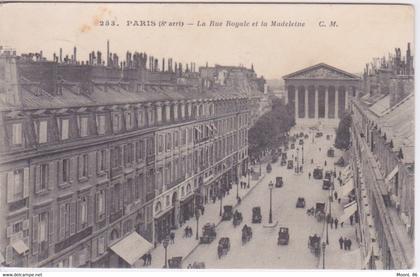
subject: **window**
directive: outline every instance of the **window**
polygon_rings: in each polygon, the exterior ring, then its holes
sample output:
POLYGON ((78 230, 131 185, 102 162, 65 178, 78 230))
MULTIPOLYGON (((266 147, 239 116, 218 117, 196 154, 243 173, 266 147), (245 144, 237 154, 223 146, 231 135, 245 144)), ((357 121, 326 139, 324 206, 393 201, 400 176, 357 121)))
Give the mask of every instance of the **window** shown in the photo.
POLYGON ((48 219, 48 213, 46 212, 42 212, 44 213, 39 214, 38 231, 38 241, 39 243, 43 242, 48 241, 47 237, 48 219))
POLYGON ((174 148, 178 147, 178 143, 179 137, 178 131, 175 131, 174 134, 174 148))
POLYGON ((152 137, 147 139, 147 148, 146 146, 147 152, 147 156, 153 156, 155 151, 154 140, 154 138, 152 137))
POLYGON ((42 120, 44 121, 39 121, 38 124, 37 129, 38 143, 46 143, 47 141, 47 127, 48 125, 46 120, 42 120))
POLYGON ((106 129, 105 122, 105 115, 98 115, 97 118, 97 129, 98 135, 102 135, 105 134, 106 129))
POLYGON ((118 212, 120 209, 121 190, 121 185, 119 184, 115 184, 111 192, 111 209, 112 213, 118 212))
POLYGON ((36 168, 35 176, 36 184, 36 191, 38 192, 46 190, 48 185, 48 173, 49 171, 48 164, 42 164, 36 168))
POLYGON ((62 164, 62 182, 65 183, 69 182, 70 180, 70 160, 68 159, 63 159, 62 164))
POLYGON ((154 125, 155 120, 155 116, 154 111, 153 109, 149 109, 148 113, 148 117, 149 125, 154 125))
POLYGON ((186 144, 187 130, 188 129, 185 129, 181 131, 181 145, 184 146, 186 144))
POLYGON ((87 212, 88 214, 87 207, 87 197, 82 197, 79 202, 78 209, 79 228, 80 230, 86 228, 87 226, 87 212))
POLYGON ((163 152, 164 144, 163 139, 163 135, 159 135, 158 138, 158 151, 159 153, 163 152))
POLYGON ((105 171, 106 167, 106 150, 104 149, 97 151, 97 169, 98 173, 101 173, 105 171))
POLYGON ((119 146, 115 146, 111 151, 111 167, 114 168, 120 167, 121 165, 122 160, 121 159, 121 147, 119 146))
POLYGON ((144 141, 142 140, 136 142, 136 160, 139 161, 140 161, 144 159, 144 147, 145 149, 144 141))
POLYGON ((167 133, 166 136, 166 151, 170 151, 172 147, 172 137, 171 133, 167 133))
POLYGON ((120 114, 116 113, 114 113, 113 116, 113 128, 114 132, 119 132, 121 129, 121 118, 120 114))
POLYGON ((79 171, 79 179, 86 178, 88 177, 88 154, 84 154, 78 157, 79 171))
POLYGON ((70 234, 70 214, 71 204, 69 203, 64 203, 60 205, 60 221, 59 228, 60 226, 59 236, 60 240, 61 240, 69 236, 70 234))
POLYGON ((88 136, 88 118, 86 117, 79 117, 79 123, 80 135, 81 137, 85 137, 88 136))
POLYGON ((161 202, 157 202, 155 208, 155 213, 159 213, 161 210, 161 202))
POLYGON ((19 169, 7 173, 7 201, 8 203, 20 200, 24 197, 24 171, 23 169, 19 169))
POLYGON ((132 142, 128 144, 124 145, 124 165, 126 166, 132 164, 133 160, 134 151, 132 142))
POLYGON ((96 195, 96 210, 97 220, 103 220, 105 216, 105 192, 104 190, 100 190, 96 195))
POLYGON ((103 236, 99 237, 98 242, 98 254, 101 254, 105 252, 105 238, 106 237, 103 236))
POLYGON ((133 120, 132 113, 130 112, 126 112, 126 128, 127 130, 131 130, 133 127, 133 120))
POLYGON ((15 145, 21 145, 22 143, 22 124, 20 123, 16 123, 12 124, 12 144, 15 145))
POLYGON ((170 206, 170 197, 168 194, 166 197, 166 207, 170 206))
POLYGON ((137 123, 139 128, 144 127, 145 124, 144 111, 141 110, 137 112, 137 123))

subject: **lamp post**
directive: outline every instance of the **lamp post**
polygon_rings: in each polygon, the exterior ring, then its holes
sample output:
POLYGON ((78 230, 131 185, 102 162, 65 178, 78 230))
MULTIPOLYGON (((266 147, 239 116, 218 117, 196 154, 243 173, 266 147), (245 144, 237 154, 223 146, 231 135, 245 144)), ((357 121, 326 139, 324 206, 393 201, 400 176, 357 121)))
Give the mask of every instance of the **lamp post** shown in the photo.
POLYGON ((196 224, 196 240, 200 239, 199 238, 198 231, 199 233, 199 225, 200 211, 197 206, 195 210, 196 224))
POLYGON ((247 188, 250 188, 250 177, 251 171, 248 167, 247 170, 248 168, 248 181, 247 188))
POLYGON ((223 188, 220 188, 219 192, 220 204, 220 210, 219 215, 222 216, 222 202, 223 192, 223 188))
POLYGON ((323 261, 323 269, 325 269, 325 255, 326 243, 324 242, 322 242, 322 247, 323 261))
POLYGON ((302 145, 302 166, 304 163, 304 145, 302 145))
POLYGON ((165 261, 164 268, 167 268, 167 248, 169 244, 169 239, 170 238, 166 237, 163 242, 163 246, 165 250, 165 261))
POLYGON ((237 200, 239 197, 238 186, 239 188, 239 182, 238 179, 236 183, 237 183, 236 197, 237 200))
POLYGON ((272 222, 272 195, 273 183, 271 180, 269 184, 270 196, 270 203, 269 218, 269 224, 273 223, 272 222))

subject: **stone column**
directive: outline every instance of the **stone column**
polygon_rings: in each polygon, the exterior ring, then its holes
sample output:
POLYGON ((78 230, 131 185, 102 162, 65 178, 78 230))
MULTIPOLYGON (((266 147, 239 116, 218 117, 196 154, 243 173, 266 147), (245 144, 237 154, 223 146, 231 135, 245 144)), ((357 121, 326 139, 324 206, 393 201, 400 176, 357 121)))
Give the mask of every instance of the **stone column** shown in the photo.
POLYGON ((162 122, 162 107, 161 103, 156 103, 156 107, 157 121, 158 124, 162 122))
POLYGON ((327 85, 325 92, 325 100, 324 98, 325 106, 325 119, 328 119, 328 110, 329 110, 328 106, 328 102, 329 90, 327 85))
POLYGON ((303 87, 305 88, 305 114, 304 118, 309 118, 309 107, 308 98, 309 100, 308 94, 309 92, 307 86, 303 87))
POLYGON ((347 110, 349 106, 348 105, 348 95, 349 91, 348 88, 345 87, 345 103, 344 107, 345 105, 345 110, 347 110))
POLYGON ((178 119, 178 104, 176 101, 174 104, 173 102, 174 107, 173 112, 174 110, 174 121, 177 121, 178 119))
POLYGON ((318 107, 319 103, 318 98, 318 87, 315 87, 315 114, 314 118, 317 119, 318 119, 319 115, 318 117, 318 107))
POLYGON ((295 90, 295 117, 297 123, 298 117, 298 90, 295 90))
POLYGON ((335 101, 334 114, 334 118, 338 118, 338 93, 339 95, 338 89, 335 89, 335 101))

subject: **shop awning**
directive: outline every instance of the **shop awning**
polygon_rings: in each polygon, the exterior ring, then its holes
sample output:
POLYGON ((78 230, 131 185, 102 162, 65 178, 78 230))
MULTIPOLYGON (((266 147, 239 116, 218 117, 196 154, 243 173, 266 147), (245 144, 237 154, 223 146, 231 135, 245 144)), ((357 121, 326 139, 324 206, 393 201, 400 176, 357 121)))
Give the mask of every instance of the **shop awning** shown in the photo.
POLYGON ((354 201, 352 202, 351 202, 344 207, 344 214, 340 217, 339 221, 340 223, 345 221, 357 211, 357 203, 358 202, 354 201))
POLYGON ((354 185, 353 178, 349 178, 344 185, 344 186, 339 187, 340 191, 340 194, 342 198, 346 196, 354 189, 354 185))
POLYGON ((398 171, 398 164, 388 175, 385 180, 386 183, 387 181, 387 183, 395 176, 398 171))
POLYGON ((136 232, 135 231, 109 248, 114 252, 128 263, 128 264, 133 265, 137 261, 145 254, 153 248, 153 245, 141 236, 136 232))
POLYGON ((24 253, 29 250, 28 246, 22 241, 24 240, 19 239, 14 241, 11 244, 15 251, 20 255, 24 253))

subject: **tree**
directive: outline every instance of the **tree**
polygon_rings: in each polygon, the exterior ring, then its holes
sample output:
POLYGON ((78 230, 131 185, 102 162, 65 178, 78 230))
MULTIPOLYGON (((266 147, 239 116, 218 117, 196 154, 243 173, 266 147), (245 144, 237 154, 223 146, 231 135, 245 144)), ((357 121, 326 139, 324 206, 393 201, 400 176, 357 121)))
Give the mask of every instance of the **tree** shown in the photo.
POLYGON ((350 144, 350 129, 352 120, 351 115, 352 114, 347 113, 345 114, 344 114, 339 123, 339 124, 338 128, 336 132, 335 147, 338 149, 344 150, 349 148, 350 144))
POLYGON ((276 97, 272 99, 272 110, 261 116, 254 125, 249 129, 249 153, 250 157, 255 158, 264 150, 278 148, 282 142, 283 139, 287 137, 287 133, 294 124, 294 118, 288 106, 284 105, 279 98, 276 97))

